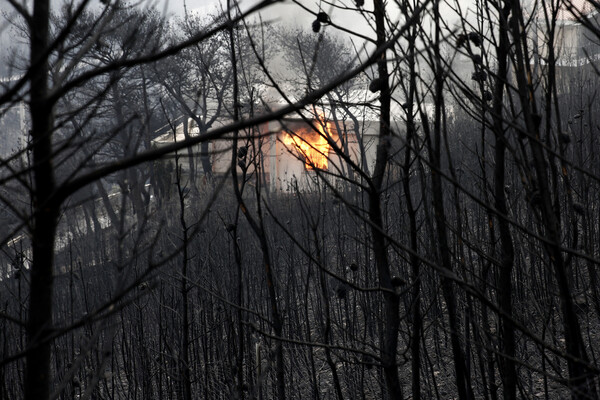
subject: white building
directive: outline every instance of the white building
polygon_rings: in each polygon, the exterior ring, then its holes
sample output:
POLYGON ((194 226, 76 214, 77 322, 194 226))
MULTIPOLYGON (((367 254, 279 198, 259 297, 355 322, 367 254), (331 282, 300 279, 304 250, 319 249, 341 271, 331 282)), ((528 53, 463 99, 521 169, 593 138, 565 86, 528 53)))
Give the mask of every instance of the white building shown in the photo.
MULTIPOLYGON (((337 115, 336 119, 327 118, 327 112, 318 116, 307 112, 301 116, 270 122, 240 133, 238 140, 238 153, 236 157, 238 175, 257 173, 261 174, 262 181, 267 184, 270 190, 281 191, 290 190, 296 186, 301 190, 310 190, 315 183, 317 174, 337 186, 343 185, 344 178, 352 177, 352 164, 366 172, 372 171, 377 143, 378 123, 364 120, 363 116, 337 115), (360 121, 357 127, 355 121, 360 121)), ((212 172, 217 175, 225 173, 230 170, 232 159, 232 134, 209 143, 209 150, 212 172)), ((158 146, 173 142, 174 136, 172 132, 159 137, 153 142, 158 146)), ((198 171, 202 172, 200 157, 200 146, 195 146, 192 152, 196 158, 194 162, 198 171)), ((193 136, 198 135, 199 131, 193 120, 189 118, 189 134, 193 136)), ((189 168, 188 153, 182 152, 181 162, 184 170, 189 168)), ((183 124, 179 124, 177 128, 176 141, 184 140, 183 124)), ((218 127, 232 121, 221 121, 218 127)))
MULTIPOLYGON (((27 128, 25 106, 23 102, 11 105, 3 105, 0 109, 0 159, 6 160, 25 149, 27 141, 27 128)), ((19 157, 25 156, 20 153, 19 157)))
MULTIPOLYGON (((571 68, 581 68, 600 61, 600 46, 597 39, 585 25, 589 24, 597 28, 600 27, 600 14, 598 9, 590 0, 562 0, 556 13, 556 30, 553 44, 555 53, 555 66, 565 70, 571 68)), ((537 44, 540 57, 540 63, 542 67, 547 65, 549 52, 548 23, 546 19, 552 15, 550 10, 539 9, 536 14, 537 44)))

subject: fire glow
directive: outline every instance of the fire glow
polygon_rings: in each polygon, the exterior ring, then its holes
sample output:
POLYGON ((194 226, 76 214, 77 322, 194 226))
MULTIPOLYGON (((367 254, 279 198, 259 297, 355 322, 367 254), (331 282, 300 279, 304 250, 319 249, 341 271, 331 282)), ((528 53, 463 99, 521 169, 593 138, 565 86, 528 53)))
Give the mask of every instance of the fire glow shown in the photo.
POLYGON ((304 161, 306 170, 312 170, 316 169, 327 170, 328 166, 328 155, 331 148, 326 137, 332 138, 332 129, 329 122, 317 121, 312 124, 319 130, 316 131, 309 127, 295 129, 293 133, 285 133, 282 137, 282 142, 287 146, 293 146, 304 161))

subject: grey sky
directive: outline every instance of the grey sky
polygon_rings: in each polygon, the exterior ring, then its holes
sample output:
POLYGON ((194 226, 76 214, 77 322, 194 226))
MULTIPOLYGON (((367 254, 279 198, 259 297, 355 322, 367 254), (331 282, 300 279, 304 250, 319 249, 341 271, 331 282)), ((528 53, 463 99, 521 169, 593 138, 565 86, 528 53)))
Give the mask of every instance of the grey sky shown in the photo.
MULTIPOLYGON (((284 24, 296 26, 301 26, 307 29, 311 29, 311 25, 315 17, 308 12, 289 0, 267 7, 261 14, 263 19, 279 21, 284 24)), ((322 10, 329 14, 333 21, 353 31, 368 31, 367 26, 362 15, 356 11, 337 11, 333 14, 330 6, 315 0, 299 0, 304 6, 316 12, 319 12, 319 4, 322 4, 322 10)), ((164 10, 165 3, 170 13, 175 14, 182 14, 184 9, 184 3, 189 11, 204 12, 213 12, 219 9, 220 4, 226 5, 226 0, 161 0, 157 5, 164 10)), ((240 0, 241 8, 246 8, 253 4, 257 4, 258 0, 240 0)), ((372 1, 366 0, 365 7, 372 8, 372 1)), ((353 0, 344 0, 344 4, 353 5, 353 0)), ((338 4, 343 5, 338 0, 338 4)))
MULTIPOLYGON (((189 12, 216 14, 226 6, 226 0, 127 0, 129 4, 136 4, 142 7, 153 6, 171 16, 182 16, 186 7, 189 12)), ((263 20, 277 22, 286 25, 310 30, 314 16, 294 3, 290 0, 286 0, 267 7, 261 14, 263 20)), ((316 12, 320 11, 319 4, 323 7, 322 11, 327 12, 334 23, 340 25, 353 32, 358 32, 370 37, 374 37, 374 32, 369 27, 363 15, 356 10, 332 12, 331 6, 317 0, 299 0, 304 6, 316 12)), ((0 24, 0 46, 5 49, 15 44, 11 39, 9 25, 3 20, 0 24)), ((0 0, 0 11, 9 12, 14 10, 6 0, 0 0)), ((260 0, 239 0, 243 9, 255 4, 260 0)), ((330 0, 340 5, 353 5, 354 0, 330 0)), ((365 9, 372 9, 373 0, 365 0, 365 9)), ((99 0, 91 0, 91 7, 102 6, 99 0)), ((52 0, 53 6, 58 7, 65 0, 52 0)), ((32 0, 17 0, 31 6, 32 0)), ((458 1, 464 4, 468 4, 470 0, 446 0, 450 1, 458 1)), ((452 20, 451 13, 445 13, 447 20, 452 20)), ((389 2, 389 8, 393 10, 394 2, 389 2)), ((360 46, 360 39, 354 42, 360 46)), ((76 4, 80 0, 75 0, 76 4)))
MULTIPOLYGON (((262 13, 263 19, 276 19, 288 24, 300 25, 304 24, 310 28, 313 17, 308 13, 289 1, 278 3, 268 7, 262 13)), ((188 11, 204 13, 212 13, 226 7, 226 0, 162 0, 157 4, 160 9, 164 9, 165 3, 170 13, 177 15, 184 14, 184 4, 188 11)), ((241 0, 240 4, 243 9, 257 3, 257 0, 241 0)), ((308 1, 306 6, 316 9, 316 1, 308 1)))

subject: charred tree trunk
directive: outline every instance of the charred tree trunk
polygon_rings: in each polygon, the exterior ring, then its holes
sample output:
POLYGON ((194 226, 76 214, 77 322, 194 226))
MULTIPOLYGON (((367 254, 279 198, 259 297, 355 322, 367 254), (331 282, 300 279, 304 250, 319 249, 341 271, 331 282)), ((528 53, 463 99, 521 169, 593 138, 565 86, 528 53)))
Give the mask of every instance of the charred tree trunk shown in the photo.
POLYGON ((59 203, 53 199, 55 188, 54 169, 52 163, 53 105, 49 99, 48 81, 49 75, 48 55, 50 8, 49 0, 36 0, 33 5, 33 15, 29 23, 31 44, 30 49, 30 92, 31 136, 33 155, 33 200, 32 255, 30 297, 27 330, 27 346, 25 388, 25 400, 44 400, 49 398, 51 379, 50 361, 51 357, 51 336, 53 328, 52 308, 53 298, 53 280, 54 246, 59 210, 59 203))
POLYGON ((179 203, 179 215, 182 237, 182 266, 180 282, 180 290, 182 306, 181 311, 181 342, 179 366, 181 371, 180 383, 182 400, 192 400, 189 352, 190 353, 190 336, 189 331, 190 327, 189 318, 189 305, 188 270, 189 258, 188 254, 189 238, 189 229, 185 217, 185 188, 182 179, 181 166, 179 162, 179 155, 177 152, 175 156, 176 177, 176 181, 179 203))
MULTIPOLYGON (((271 324, 275 338, 281 338, 283 331, 283 320, 278 306, 272 260, 270 253, 270 248, 262 216, 260 193, 260 185, 257 185, 257 220, 252 216, 243 198, 238 181, 237 169, 238 165, 238 156, 237 151, 239 131, 235 130, 233 136, 231 170, 234 190, 238 206, 258 240, 262 254, 271 316, 271 324)), ((228 29, 233 75, 233 121, 239 121, 239 97, 237 61, 237 55, 235 49, 234 24, 232 23, 228 29)), ((286 396, 285 377, 285 365, 281 343, 277 343, 275 347, 276 361, 276 391, 278 399, 285 400, 286 396)), ((228 13, 231 20, 231 2, 228 2, 228 13)), ((244 163, 241 167, 245 172, 248 166, 244 163)), ((256 179, 260 179, 260 174, 257 174, 256 179)))
POLYGON ((580 399, 597 398, 598 395, 594 378, 595 374, 587 366, 588 358, 573 300, 571 288, 571 277, 567 270, 561 248, 561 229, 559 217, 552 203, 552 190, 547 179, 549 175, 547 162, 541 142, 540 128, 541 118, 537 110, 531 68, 526 58, 527 50, 527 38, 522 29, 524 25, 522 11, 519 0, 511 4, 512 15, 510 29, 515 39, 513 43, 515 56, 517 88, 528 138, 529 149, 533 160, 533 170, 530 179, 532 198, 532 207, 539 211, 539 220, 543 228, 542 237, 547 239, 544 246, 554 271, 554 277, 558 285, 561 310, 565 335, 569 381, 568 385, 571 390, 573 399, 580 399), (532 179, 534 171, 536 178, 532 179))
POLYGON ((416 217, 417 210, 415 208, 411 191, 410 176, 413 162, 412 154, 416 145, 416 132, 413 103, 415 99, 416 83, 417 74, 415 62, 415 41, 418 31, 414 27, 410 32, 408 55, 408 64, 410 69, 409 84, 406 110, 406 143, 402 182, 410 228, 410 262, 411 266, 413 290, 411 304, 412 311, 411 320, 411 331, 410 342, 412 379, 411 381, 412 399, 417 400, 421 399, 420 377, 421 373, 421 358, 420 347, 422 328, 421 301, 421 293, 420 260, 418 254, 418 229, 416 217))
MULTIPOLYGON (((387 247, 387 243, 382 216, 381 199, 384 178, 389 156, 389 148, 391 136, 390 127, 390 111, 391 93, 389 85, 389 74, 387 64, 387 59, 384 52, 377 64, 378 76, 377 85, 380 91, 380 103, 379 142, 377 147, 375 164, 369 192, 369 211, 368 216, 371 226, 372 243, 376 267, 380 286, 383 290, 384 305, 383 332, 383 341, 381 351, 381 359, 389 398, 397 399, 401 397, 402 392, 398 374, 396 358, 400 320, 399 311, 399 297, 396 293, 392 284, 387 247)), ((374 5, 377 39, 376 43, 378 47, 382 47, 386 44, 385 23, 385 3, 381 0, 375 0, 374 5)))
POLYGON ((514 327, 510 319, 513 314, 512 299, 513 294, 512 281, 512 273, 514 265, 514 248, 509 224, 506 219, 507 211, 505 185, 505 163, 506 141, 504 122, 502 114, 504 88, 507 78, 507 62, 509 41, 508 40, 508 27, 507 23, 510 12, 509 6, 505 6, 502 10, 499 20, 499 43, 496 49, 498 64, 498 70, 494 87, 492 115, 495 145, 494 194, 495 207, 498 213, 498 224, 500 236, 500 263, 498 295, 500 308, 509 318, 500 318, 500 327, 501 355, 499 361, 501 378, 503 383, 505 399, 512 400, 516 398, 517 377, 515 363, 515 336, 514 327))
MULTIPOLYGON (((446 129, 444 121, 444 99, 443 92, 445 71, 441 61, 440 46, 441 35, 439 5, 434 3, 435 35, 433 43, 433 52, 432 67, 434 68, 435 84, 434 93, 435 109, 433 133, 430 129, 428 123, 424 124, 429 155, 431 162, 431 169, 432 195, 436 237, 438 244, 438 252, 441 262, 441 266, 450 273, 454 273, 454 270, 447 229, 447 219, 444 204, 444 197, 441 170, 441 162, 442 130, 446 129)), ((451 344, 454 361, 456 382, 459 399, 464 400, 470 400, 474 399, 473 391, 470 382, 469 372, 460 340, 461 329, 459 323, 455 286, 450 277, 442 276, 441 281, 443 295, 446 306, 450 331, 451 344)))

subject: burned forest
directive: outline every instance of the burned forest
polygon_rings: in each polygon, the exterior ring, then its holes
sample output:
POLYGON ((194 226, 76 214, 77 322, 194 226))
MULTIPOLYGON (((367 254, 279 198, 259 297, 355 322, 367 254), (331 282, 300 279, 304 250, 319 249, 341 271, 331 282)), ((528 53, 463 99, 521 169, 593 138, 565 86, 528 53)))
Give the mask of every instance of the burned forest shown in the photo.
POLYGON ((600 4, 593 0, 218 0, 199 2, 132 0, 7 0, 0 7, 0 400, 366 399, 599 399, 600 389, 600 4))

